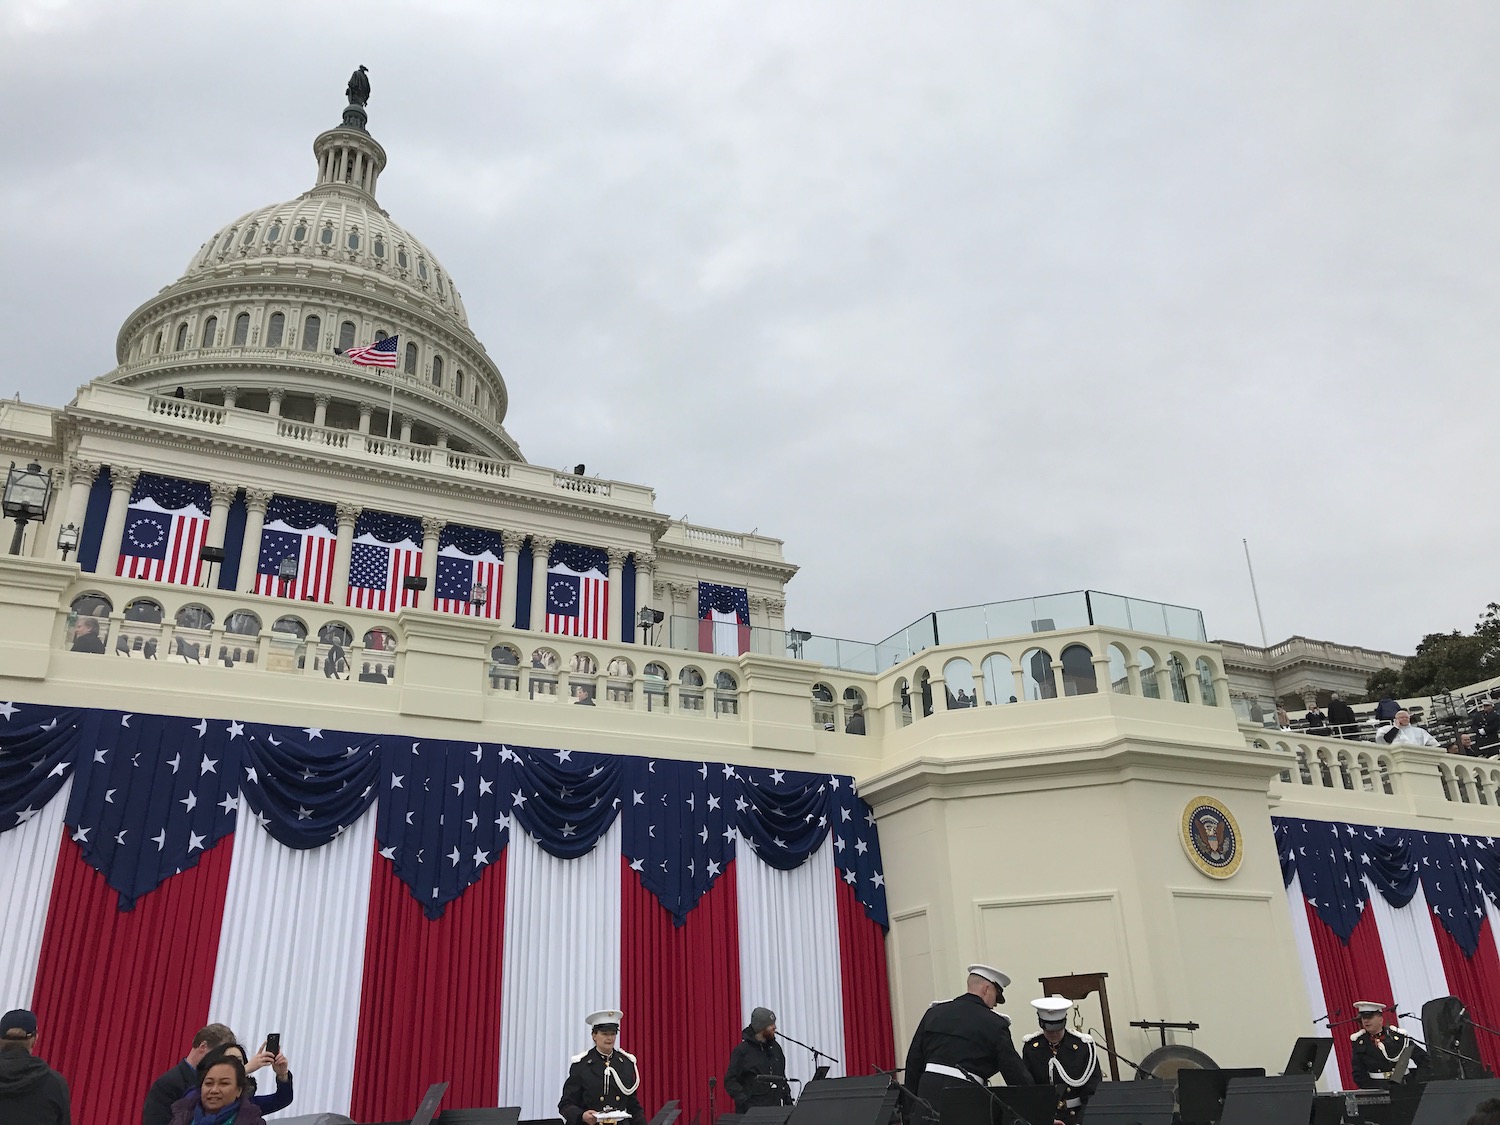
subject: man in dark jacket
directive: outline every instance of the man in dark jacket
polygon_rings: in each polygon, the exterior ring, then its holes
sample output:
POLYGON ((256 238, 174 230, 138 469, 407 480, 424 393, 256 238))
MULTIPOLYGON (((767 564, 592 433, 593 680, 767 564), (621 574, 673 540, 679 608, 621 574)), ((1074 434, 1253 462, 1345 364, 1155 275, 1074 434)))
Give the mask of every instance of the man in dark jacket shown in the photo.
POLYGON ((1476 735, 1476 756, 1493 757, 1500 753, 1500 717, 1492 701, 1487 699, 1482 702, 1478 711, 1472 719, 1476 735))
POLYGON ((71 1125, 69 1090, 63 1077, 32 1053, 37 1039, 37 1022, 34 1014, 26 1010, 14 1010, 0 1017, 0 1121, 28 1125, 71 1125))
POLYGON ((1347 702, 1343 701, 1338 693, 1333 693, 1327 713, 1328 720, 1334 730, 1334 734, 1339 737, 1352 737, 1356 732, 1358 721, 1352 708, 1347 702))
POLYGON ((755 1007, 752 1012, 749 1025, 744 1028, 741 1041, 732 1051, 724 1076, 724 1089, 735 1102, 736 1112, 743 1114, 754 1106, 776 1106, 788 1104, 779 1094, 756 1090, 756 1079, 758 1075, 785 1076, 786 1064, 784 1053, 775 1037, 776 1019, 775 1013, 764 1007, 755 1007))
POLYGON ((232 1030, 222 1024, 209 1024, 195 1033, 190 1051, 186 1057, 154 1082, 148 1093, 142 1113, 142 1125, 170 1125, 173 1104, 184 1096, 188 1088, 198 1084, 197 1065, 211 1050, 238 1041, 232 1030))
POLYGON ((1010 984, 1009 976, 991 966, 976 964, 968 966, 967 992, 949 1001, 932 1004, 924 1015, 914 1035, 906 1058, 906 1085, 922 1100, 910 1109, 913 1125, 929 1125, 942 1111, 942 1093, 950 1087, 987 1084, 996 1071, 1002 1073, 1008 1085, 1031 1085, 1031 1079, 1011 1039, 1009 1018, 993 1010, 1004 1001, 1003 988, 1010 984))

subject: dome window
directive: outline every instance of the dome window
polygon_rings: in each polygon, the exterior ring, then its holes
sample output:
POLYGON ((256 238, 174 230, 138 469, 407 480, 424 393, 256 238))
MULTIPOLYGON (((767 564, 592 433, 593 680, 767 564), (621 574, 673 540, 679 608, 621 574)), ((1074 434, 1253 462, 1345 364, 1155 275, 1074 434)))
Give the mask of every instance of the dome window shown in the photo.
POLYGON ((418 272, 419 276, 424 282, 429 278, 428 268, 425 259, 418 258, 418 272))
POLYGON ((236 316, 233 329, 232 342, 233 346, 242 346, 247 343, 250 323, 250 316, 248 312, 242 312, 236 316))
POLYGON ((220 255, 227 254, 232 247, 234 230, 229 230, 225 235, 220 247, 220 255))
POLYGON ((201 347, 207 348, 213 347, 216 341, 217 329, 217 317, 211 316, 205 321, 201 339, 201 347))
POLYGON ((255 239, 256 227, 253 223, 248 226, 242 239, 242 245, 247 247, 251 245, 255 239))
POLYGON ((432 381, 434 385, 441 387, 443 382, 443 373, 444 365, 441 356, 435 356, 432 365, 432 381))
POLYGON ((418 349, 416 343, 408 343, 405 352, 404 373, 415 376, 417 370, 418 358, 418 349))
POLYGON ((321 332, 321 319, 316 315, 307 317, 305 321, 302 342, 302 349, 306 351, 314 351, 318 349, 319 340, 321 332))
POLYGON ((352 251, 357 251, 360 247, 360 236, 357 230, 351 229, 348 234, 347 239, 347 248, 352 251))
POLYGON ((389 334, 383 329, 376 329, 374 335, 374 339, 377 343, 388 338, 389 334))
POLYGON ((374 240, 373 247, 373 253, 375 258, 384 260, 386 254, 386 249, 384 241, 381 236, 377 235, 374 240))
POLYGON ((304 242, 307 237, 307 227, 304 221, 299 221, 292 233, 292 241, 299 243, 304 242))
POLYGON ((409 258, 405 247, 398 247, 397 254, 397 263, 399 267, 404 270, 409 268, 409 258))
POLYGON ((444 282, 440 272, 436 276, 436 285, 438 294, 440 298, 445 296, 444 282))
POLYGON ((163 344, 163 333, 159 330, 155 337, 153 352, 154 355, 158 355, 162 352, 163 344))
POLYGON ((457 369, 455 375, 454 393, 461 399, 463 399, 465 379, 463 369, 457 369))
POLYGON ((265 241, 269 244, 274 244, 279 241, 282 231, 282 227, 280 222, 276 220, 268 229, 265 241))
POLYGON ((353 346, 355 337, 356 328, 354 322, 345 319, 340 326, 339 345, 340 350, 347 350, 353 346))
POLYGON ((266 340, 266 347, 278 347, 282 346, 284 338, 286 317, 282 312, 275 312, 271 317, 269 321, 266 340))
POLYGON ((334 234, 331 224, 327 224, 320 233, 319 239, 322 244, 326 246, 332 245, 334 234))
POLYGON ((186 348, 188 336, 188 324, 185 322, 179 326, 176 337, 175 350, 181 351, 186 348))

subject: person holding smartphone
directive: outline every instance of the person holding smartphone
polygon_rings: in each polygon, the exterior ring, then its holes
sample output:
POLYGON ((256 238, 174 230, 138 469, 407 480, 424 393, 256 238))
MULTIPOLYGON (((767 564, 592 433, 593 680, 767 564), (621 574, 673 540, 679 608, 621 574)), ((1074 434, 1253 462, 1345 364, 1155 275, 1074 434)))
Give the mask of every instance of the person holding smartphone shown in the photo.
MULTIPOLYGON (((276 1077, 276 1089, 270 1094, 256 1094, 254 1080, 249 1085, 250 1099, 265 1116, 290 1106, 294 1095, 292 1077, 286 1057, 281 1053, 279 1033, 271 1033, 267 1038, 264 1047, 252 1057, 248 1055, 244 1047, 238 1043, 229 1043, 208 1053, 197 1066, 200 1077, 213 1065, 227 1055, 238 1060, 248 1075, 267 1066, 272 1067, 276 1077)), ((172 1106, 174 1112, 180 1104, 197 1099, 199 1092, 196 1086, 188 1090, 183 1100, 172 1106)))

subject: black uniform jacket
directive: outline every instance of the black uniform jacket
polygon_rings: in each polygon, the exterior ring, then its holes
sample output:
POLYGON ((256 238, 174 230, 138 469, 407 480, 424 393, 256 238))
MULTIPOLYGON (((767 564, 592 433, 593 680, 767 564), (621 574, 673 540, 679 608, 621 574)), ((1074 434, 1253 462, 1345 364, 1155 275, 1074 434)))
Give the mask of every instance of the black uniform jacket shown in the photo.
POLYGON ((786 1069, 785 1055, 779 1043, 774 1040, 762 1041, 748 1026, 743 1029, 741 1042, 736 1045, 731 1054, 724 1077, 724 1088, 735 1104, 736 1112, 743 1113, 753 1106, 761 1104, 780 1104, 779 1101, 762 1103, 753 1099, 755 1077, 762 1074, 784 1076, 786 1069))
POLYGON ((197 1070, 184 1059, 156 1080, 148 1092, 142 1115, 142 1125, 167 1125, 171 1120, 173 1103, 182 1098, 189 1087, 198 1085, 197 1070))
MULTIPOLYGON (((1383 1030, 1379 1043, 1363 1030, 1352 1035, 1352 1071, 1356 1087, 1363 1089, 1377 1089, 1386 1087, 1385 1079, 1410 1037, 1397 1029, 1388 1027, 1383 1030)), ((1420 1047, 1414 1045, 1407 1072, 1426 1063, 1426 1052, 1420 1047)))
POLYGON ((558 1106, 559 1111, 567 1125, 580 1125, 584 1111, 614 1109, 629 1111, 633 1125, 645 1125, 646 1117, 636 1093, 623 1094, 620 1087, 638 1091, 638 1071, 636 1058, 618 1048, 609 1056, 608 1067, 614 1073, 606 1075, 606 1060, 594 1046, 573 1060, 558 1106))
POLYGON ((1099 1084, 1102 1077, 1093 1042, 1065 1029, 1063 1038, 1055 1048, 1039 1033, 1023 1042, 1020 1055, 1029 1075, 1034 1083, 1040 1085, 1053 1085, 1059 1097, 1055 1116, 1057 1120, 1073 1123, 1081 1119, 1081 1105, 1068 1106, 1069 1101, 1087 1101, 1099 1084))
MULTIPOLYGON (((1015 1049, 1010 1033, 1010 1020, 988 1007, 979 996, 967 993, 950 1001, 934 1004, 925 1013, 913 1037, 906 1059, 906 1084, 940 1112, 942 1091, 949 1086, 964 1083, 964 1079, 929 1071, 931 1063, 957 1069, 984 1083, 999 1071, 1008 1085, 1030 1085, 1030 1079, 1015 1049)), ((925 1111, 918 1105, 913 1120, 926 1120, 925 1111)))

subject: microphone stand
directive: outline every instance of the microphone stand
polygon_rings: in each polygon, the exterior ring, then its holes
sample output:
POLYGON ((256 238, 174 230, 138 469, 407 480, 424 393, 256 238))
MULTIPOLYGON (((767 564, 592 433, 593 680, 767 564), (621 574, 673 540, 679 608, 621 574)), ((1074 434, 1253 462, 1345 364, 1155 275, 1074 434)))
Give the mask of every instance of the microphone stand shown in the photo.
POLYGON ((895 1068, 888 1070, 872 1065, 872 1072, 888 1076, 899 1091, 913 1102, 922 1105, 935 1123, 939 1118, 939 1113, 933 1105, 899 1080, 896 1075, 902 1072, 902 1068, 895 1068))
MULTIPOLYGON (((1475 1059, 1457 1050, 1438 1045, 1430 1045, 1419 1039, 1410 1032, 1398 1027, 1396 1030, 1416 1044, 1426 1050, 1443 1054, 1475 1066, 1483 1070, 1487 1069, 1481 1060, 1475 1059)), ((1420 1017, 1408 1012, 1397 1012, 1397 1018, 1407 1018, 1420 1021, 1420 1017)), ((1482 1029, 1499 1035, 1488 1028, 1482 1029)), ((1471 1019, 1471 1026, 1482 1026, 1473 1024, 1471 1019)))
POLYGON ((708 1080, 709 1090, 709 1125, 714 1125, 716 1113, 715 1097, 717 1084, 716 1077, 711 1075, 708 1080))
POLYGON ((840 1060, 830 1055, 824 1053, 812 1046, 783 1033, 778 1029, 776 1033, 777 1037, 785 1039, 810 1051, 813 1057, 815 1071, 819 1065, 819 1059, 826 1058, 832 1063, 839 1064, 840 1060))
POLYGON ((1114 1051, 1105 1040, 1104 1036, 1097 1029, 1089 1028, 1090 1037, 1094 1039, 1094 1044, 1118 1062, 1122 1062, 1135 1071, 1138 1076, 1144 1075, 1151 1077, 1140 1064, 1114 1051))

